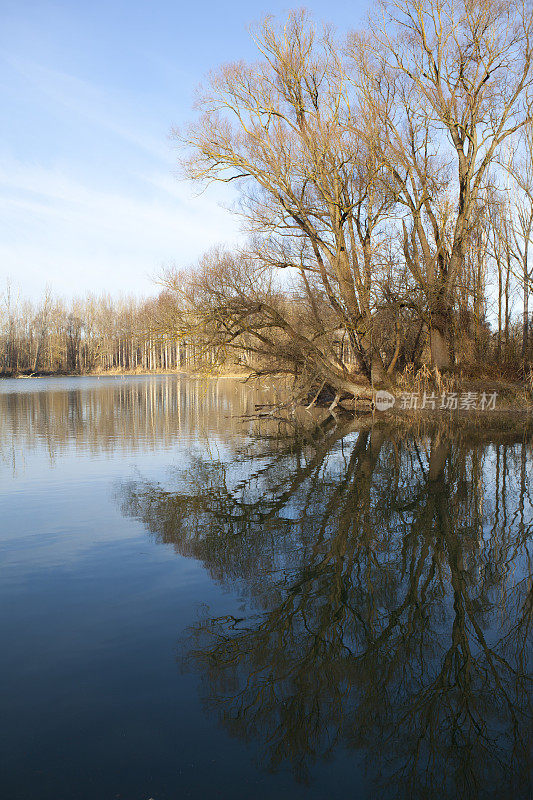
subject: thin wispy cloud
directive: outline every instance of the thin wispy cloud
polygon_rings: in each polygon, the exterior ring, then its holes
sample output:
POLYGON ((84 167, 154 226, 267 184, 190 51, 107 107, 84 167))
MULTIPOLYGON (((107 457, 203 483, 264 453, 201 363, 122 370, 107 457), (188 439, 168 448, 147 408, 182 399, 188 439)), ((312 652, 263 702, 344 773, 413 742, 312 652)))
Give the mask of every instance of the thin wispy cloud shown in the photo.
POLYGON ((3 60, 42 95, 57 105, 84 118, 92 124, 111 133, 145 151, 153 157, 166 161, 169 161, 169 148, 166 142, 145 134, 139 126, 139 108, 136 115, 131 109, 127 114, 123 101, 93 84, 74 76, 13 55, 3 53, 3 60))
POLYGON ((46 112, 58 121, 67 115, 70 123, 80 126, 80 140, 89 124, 95 131, 96 150, 86 153, 81 142, 78 150, 63 152, 59 146, 54 158, 47 154, 22 159, 5 147, 0 155, 0 278, 10 277, 32 296, 49 283, 59 291, 69 293, 93 290, 150 292, 154 289, 151 277, 163 267, 174 263, 185 265, 195 260, 203 250, 216 243, 234 241, 238 236, 238 223, 219 205, 216 191, 197 196, 189 186, 175 178, 174 154, 166 136, 171 120, 159 139, 154 137, 139 108, 133 110, 128 102, 90 82, 35 62, 10 55, 3 58, 46 107, 46 112), (124 146, 129 148, 125 159, 124 146))
POLYGON ((88 290, 102 285, 109 290, 147 291, 152 288, 150 279, 162 266, 174 263, 185 265, 195 260, 201 250, 221 241, 235 240, 239 235, 235 222, 215 201, 205 196, 192 203, 186 185, 178 184, 175 192, 162 191, 150 193, 150 197, 134 196, 102 188, 95 190, 62 173, 33 165, 10 162, 0 166, 0 262, 5 275, 22 284, 23 289, 32 292, 50 282, 63 291, 88 290))

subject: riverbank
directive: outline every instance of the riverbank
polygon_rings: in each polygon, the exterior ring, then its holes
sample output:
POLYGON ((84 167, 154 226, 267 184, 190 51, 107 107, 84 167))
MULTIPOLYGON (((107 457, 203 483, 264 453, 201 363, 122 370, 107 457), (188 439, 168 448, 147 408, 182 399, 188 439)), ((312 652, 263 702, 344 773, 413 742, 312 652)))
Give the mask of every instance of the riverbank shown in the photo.
POLYGON ((455 375, 448 380, 442 381, 440 385, 430 382, 421 383, 411 382, 393 389, 390 393, 385 392, 380 404, 380 392, 376 393, 377 410, 388 411, 384 406, 388 401, 392 403, 390 410, 410 416, 423 412, 440 415, 447 412, 456 412, 460 414, 490 416, 500 413, 531 413, 533 409, 533 387, 527 382, 514 382, 491 379, 458 379, 455 375))
POLYGON ((182 369, 178 370, 156 370, 152 371, 142 370, 116 370, 97 370, 83 373, 71 372, 42 372, 0 373, 0 379, 31 379, 48 377, 52 378, 83 377, 93 378, 98 377, 155 377, 165 375, 182 375, 193 378, 226 378, 246 380, 251 377, 251 372, 239 372, 234 370, 222 371, 206 371, 182 369))
MULTIPOLYGON (((456 375, 451 375, 441 381, 435 382, 427 372, 424 380, 415 375, 408 380, 401 376, 396 385, 386 390, 373 390, 369 388, 368 397, 340 401, 334 409, 336 413, 359 416, 374 415, 380 418, 400 419, 439 418, 491 420, 491 424, 499 417, 508 419, 514 415, 525 416, 533 414, 533 387, 527 382, 513 382, 500 380, 462 379, 456 375)), ((43 372, 11 374, 0 374, 0 378, 23 380, 43 378, 119 378, 173 376, 183 376, 193 380, 228 380, 249 381, 253 379, 251 371, 237 370, 233 367, 226 370, 220 369, 210 371, 189 369, 148 371, 144 370, 98 370, 82 374, 76 373, 43 372)), ((315 402, 314 406, 327 410, 331 404, 331 398, 315 402)), ((273 375, 268 378, 268 384, 284 383, 286 377, 273 375)), ((265 379, 255 378, 260 384, 265 379)), ((306 406, 302 405, 301 410, 306 412, 306 406)))

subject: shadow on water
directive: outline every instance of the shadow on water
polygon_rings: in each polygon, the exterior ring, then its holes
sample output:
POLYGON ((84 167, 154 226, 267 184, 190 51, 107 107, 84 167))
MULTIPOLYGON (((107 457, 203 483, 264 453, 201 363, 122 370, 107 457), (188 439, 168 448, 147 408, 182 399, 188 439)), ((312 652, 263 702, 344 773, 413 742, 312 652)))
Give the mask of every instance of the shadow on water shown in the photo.
MULTIPOLYGON (((117 494, 124 513, 140 519, 158 540, 203 563, 215 579, 243 596, 243 615, 211 618, 208 608, 178 643, 180 667, 199 673, 206 708, 230 733, 259 747, 262 766, 270 770, 290 766, 299 779, 312 782, 314 764, 337 754, 356 751, 364 760, 373 798, 524 797, 530 796, 532 564, 531 560, 533 447, 531 433, 487 435, 480 431, 431 429, 417 433, 380 426, 359 430, 353 425, 325 428, 315 437, 249 439, 227 459, 192 454, 187 470, 174 473, 171 487, 139 480, 121 484, 117 494)), ((351 776, 345 772, 338 779, 349 788, 351 776)))

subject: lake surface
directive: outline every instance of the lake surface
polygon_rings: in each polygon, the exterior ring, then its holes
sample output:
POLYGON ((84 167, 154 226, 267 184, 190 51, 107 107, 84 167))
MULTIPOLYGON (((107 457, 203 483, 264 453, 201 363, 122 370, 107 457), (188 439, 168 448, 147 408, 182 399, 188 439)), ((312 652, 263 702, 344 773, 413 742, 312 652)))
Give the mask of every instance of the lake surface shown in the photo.
POLYGON ((227 798, 528 798, 531 794, 533 442, 530 430, 462 429, 453 422, 417 431, 328 422, 315 430, 247 417, 272 395, 230 380, 201 382, 174 376, 15 380, 0 382, 0 776, 1 796, 15 800, 227 798))

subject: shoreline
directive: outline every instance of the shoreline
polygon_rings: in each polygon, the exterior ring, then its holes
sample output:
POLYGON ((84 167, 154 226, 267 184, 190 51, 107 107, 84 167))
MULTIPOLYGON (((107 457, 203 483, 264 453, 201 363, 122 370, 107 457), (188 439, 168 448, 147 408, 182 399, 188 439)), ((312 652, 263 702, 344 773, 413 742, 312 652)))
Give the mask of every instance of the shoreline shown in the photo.
MULTIPOLYGON (((523 384, 493 380, 486 381, 486 387, 493 390, 498 389, 497 393, 501 398, 502 404, 490 409, 462 408, 458 404, 457 408, 437 409, 416 407, 406 409, 399 405, 403 394, 421 395, 421 391, 406 391, 406 387, 397 387, 397 391, 391 393, 395 400, 394 406, 386 410, 381 410, 373 406, 371 397, 355 404, 351 401, 345 405, 341 402, 334 411, 340 416, 360 419, 364 417, 371 417, 377 420, 400 422, 449 420, 480 422, 484 420, 491 424, 506 423, 514 417, 519 417, 521 421, 526 420, 533 415, 533 397, 527 397, 527 388, 523 384)), ((0 380, 28 380, 50 378, 56 379, 69 378, 137 378, 179 376, 194 380, 213 380, 262 381, 251 373, 230 371, 224 372, 209 372, 182 369, 178 370, 134 371, 113 370, 84 373, 38 373, 11 375, 0 374, 0 380)), ((475 389, 480 394, 482 380, 466 381, 463 386, 457 386, 454 390, 459 396, 475 389)), ((328 403, 315 405, 316 410, 327 411, 328 403)), ((277 376, 273 375, 268 379, 275 382, 277 376)), ((299 410, 306 411, 305 405, 300 405, 299 410)))
POLYGON ((70 373, 48 372, 25 374, 0 374, 0 380, 23 380, 49 378, 92 378, 115 377, 147 377, 170 376, 184 376, 192 378, 227 378, 244 380, 248 379, 252 376, 247 373, 228 372, 220 373, 209 373, 197 371, 189 371, 183 369, 177 370, 137 371, 123 371, 115 370, 81 373, 70 373))

